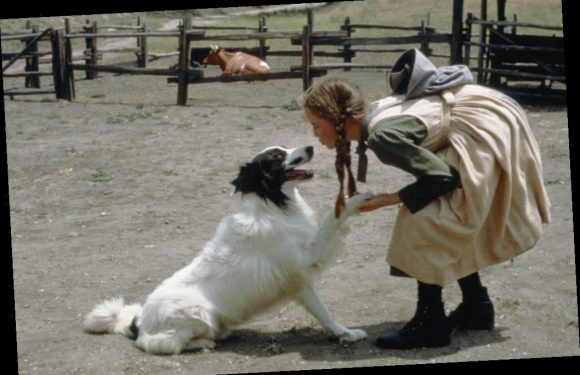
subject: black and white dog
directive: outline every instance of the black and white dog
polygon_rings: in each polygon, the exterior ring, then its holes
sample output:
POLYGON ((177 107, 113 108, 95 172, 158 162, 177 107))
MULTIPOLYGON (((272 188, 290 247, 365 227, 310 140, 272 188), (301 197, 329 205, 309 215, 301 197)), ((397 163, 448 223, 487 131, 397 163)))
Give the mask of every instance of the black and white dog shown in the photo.
POLYGON ((366 333, 359 329, 349 329, 336 322, 318 295, 313 284, 315 277, 343 246, 343 238, 349 232, 345 222, 349 216, 358 213, 357 206, 370 198, 371 194, 359 194, 348 200, 339 218, 332 211, 320 227, 315 222, 314 213, 301 196, 296 187, 296 183, 311 179, 313 173, 296 168, 310 161, 313 155, 313 148, 309 146, 292 149, 272 147, 261 152, 250 162, 240 168, 239 174, 232 184, 242 194, 240 211, 222 219, 215 235, 189 265, 162 282, 148 297, 144 305, 125 305, 122 298, 107 300, 98 305, 84 318, 85 331, 97 333, 119 333, 134 339, 136 346, 150 353, 173 354, 186 350, 213 348, 216 340, 225 339, 233 328, 282 301, 294 300, 301 304, 329 331, 344 341, 358 341, 366 338, 366 333))

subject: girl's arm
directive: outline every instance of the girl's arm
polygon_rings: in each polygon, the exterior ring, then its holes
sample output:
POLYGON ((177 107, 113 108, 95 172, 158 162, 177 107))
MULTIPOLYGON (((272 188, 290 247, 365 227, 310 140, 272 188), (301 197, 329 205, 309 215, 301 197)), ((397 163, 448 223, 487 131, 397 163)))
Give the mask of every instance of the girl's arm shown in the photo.
POLYGON ((401 203, 401 200, 398 193, 384 193, 382 194, 377 194, 371 199, 367 201, 358 206, 359 212, 367 212, 375 210, 384 207, 394 205, 401 203))

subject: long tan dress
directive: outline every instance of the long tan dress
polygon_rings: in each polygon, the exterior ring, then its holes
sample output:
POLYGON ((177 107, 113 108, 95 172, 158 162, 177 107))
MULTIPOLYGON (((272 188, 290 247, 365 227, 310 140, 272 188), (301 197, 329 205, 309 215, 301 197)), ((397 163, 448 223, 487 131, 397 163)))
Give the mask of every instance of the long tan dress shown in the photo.
POLYGON ((525 113, 515 101, 497 91, 477 85, 468 84, 439 94, 408 100, 384 110, 369 123, 369 133, 375 124, 392 116, 411 115, 421 120, 427 128, 428 134, 420 145, 434 152, 460 173, 461 186, 436 199, 414 214, 402 204, 393 230, 387 256, 388 263, 422 282, 444 286, 481 269, 510 259, 533 247, 541 236, 544 224, 550 221, 549 200, 544 187, 539 147, 529 127, 525 113))

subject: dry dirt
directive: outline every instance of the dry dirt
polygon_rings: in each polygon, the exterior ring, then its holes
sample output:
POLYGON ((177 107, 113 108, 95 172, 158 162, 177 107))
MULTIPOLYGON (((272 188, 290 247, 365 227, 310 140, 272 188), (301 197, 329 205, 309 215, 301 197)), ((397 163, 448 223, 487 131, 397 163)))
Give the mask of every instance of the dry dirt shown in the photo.
MULTIPOLYGON (((337 188, 333 168, 333 153, 318 144, 294 100, 302 91, 301 80, 282 80, 270 82, 190 85, 188 107, 175 106, 177 89, 161 77, 101 75, 96 81, 77 80, 77 98, 74 102, 58 101, 49 96, 6 100, 5 107, 19 373, 23 374, 137 374, 228 373, 358 367, 531 358, 567 357, 580 355, 567 116, 565 109, 529 109, 530 122, 541 146, 547 187, 552 203, 553 223, 545 227, 545 235, 535 248, 515 260, 482 271, 482 277, 496 306, 497 328, 492 332, 456 333, 449 348, 402 351, 381 350, 373 346, 374 339, 387 330, 397 328, 414 313, 416 289, 413 280, 390 277, 384 257, 396 210, 376 211, 353 219, 345 253, 318 281, 319 291, 340 323, 368 330, 369 340, 340 347, 301 307, 293 304, 279 307, 240 328, 230 339, 219 344, 214 351, 157 357, 139 351, 125 336, 84 334, 81 324, 83 315, 103 298, 120 295, 130 302, 142 302, 158 283, 189 262, 212 236, 221 217, 237 209, 239 196, 230 196, 230 183, 242 162, 248 161, 257 151, 274 144, 315 146, 315 179, 302 187, 303 195, 321 216, 331 209, 337 188)), ((411 181, 409 177, 369 156, 369 182, 359 188, 376 192, 393 191, 411 181)), ((385 95, 385 74, 380 72, 334 72, 359 84, 370 100, 385 95)), ((454 285, 445 289, 446 309, 452 310, 460 301, 459 289, 454 285)), ((156 62, 160 67, 176 63, 168 60, 156 62)), ((210 67, 207 74, 218 74, 210 67)))

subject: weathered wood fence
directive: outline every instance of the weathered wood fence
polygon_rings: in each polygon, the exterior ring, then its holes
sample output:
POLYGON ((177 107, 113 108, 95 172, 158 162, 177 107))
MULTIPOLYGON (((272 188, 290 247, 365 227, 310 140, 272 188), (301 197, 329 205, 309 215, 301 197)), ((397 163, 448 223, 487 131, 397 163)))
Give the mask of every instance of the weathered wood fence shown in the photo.
POLYGON ((352 24, 347 16, 341 28, 343 35, 333 35, 317 34, 309 31, 307 27, 304 28, 302 39, 293 39, 293 44, 300 44, 306 45, 302 65, 291 67, 291 69, 299 69, 305 71, 304 88, 311 86, 311 80, 308 76, 318 71, 325 71, 333 69, 349 70, 354 69, 380 69, 389 70, 393 67, 391 63, 357 63, 351 62, 357 53, 399 53, 403 52, 412 46, 416 46, 429 56, 433 56, 433 51, 429 46, 434 43, 440 43, 451 44, 453 36, 449 33, 437 33, 434 28, 428 27, 423 20, 420 26, 412 27, 400 26, 378 25, 352 24), (336 57, 343 56, 343 63, 330 63, 316 64, 312 63, 312 57, 317 55, 313 47, 332 46, 341 47, 342 51, 336 57), (352 34, 358 29, 372 29, 406 31, 414 31, 418 33, 411 35, 375 37, 353 37, 352 34), (362 46, 380 46, 383 48, 357 48, 362 46), (400 47, 407 44, 405 48, 400 47))
MULTIPOLYGON (((417 32, 420 38, 419 42, 420 46, 419 48, 425 55, 433 56, 433 51, 429 46, 430 38, 424 36, 436 33, 435 28, 429 27, 425 20, 422 20, 420 26, 399 26, 383 25, 355 24, 351 23, 350 17, 347 17, 341 27, 347 34, 349 40, 357 29, 362 30, 385 30, 408 31, 413 31, 417 32)), ((353 48, 353 44, 343 44, 344 58, 344 63, 348 63, 352 62, 352 58, 358 53, 402 53, 407 49, 399 46, 395 46, 387 45, 387 48, 353 48)), ((393 45, 405 43, 406 41, 402 39, 399 40, 391 39, 393 45)), ((390 68, 389 65, 385 65, 386 68, 390 68)), ((367 41, 373 39, 366 38, 367 41)), ((446 38, 444 42, 449 42, 446 38)), ((349 67, 344 70, 350 70, 349 67)))
MULTIPOLYGON (((148 31, 146 24, 141 22, 141 18, 138 16, 137 26, 119 25, 98 25, 96 21, 86 20, 86 24, 82 28, 83 30, 86 48, 84 52, 85 60, 86 65, 97 65, 98 61, 103 59, 104 53, 124 53, 128 52, 136 54, 137 60, 137 66, 143 68, 147 67, 148 55, 147 41, 148 31), (136 37, 136 47, 122 47, 99 49, 97 44, 98 38, 106 38, 109 37, 136 37), (121 33, 115 33, 115 31, 121 31, 121 33)), ((68 19, 65 19, 65 31, 67 40, 74 38, 79 36, 71 31, 70 25, 68 19)), ((97 77, 97 71, 86 71, 86 79, 93 79, 97 77)))
POLYGON ((2 35, 2 41, 18 40, 23 42, 25 45, 21 51, 10 53, 2 53, 2 60, 9 60, 2 68, 3 76, 9 78, 25 77, 25 89, 4 89, 4 95, 12 97, 21 95, 50 94, 55 94, 57 98, 61 99, 72 100, 74 91, 72 87, 73 83, 69 80, 70 76, 67 70, 65 39, 63 31, 50 28, 46 29, 41 32, 36 28, 32 28, 30 33, 17 33, 10 35, 2 35), (7 72, 8 68, 20 59, 26 59, 25 72, 11 73, 7 72), (40 57, 51 55, 51 71, 46 72, 40 71, 40 57), (53 89, 42 89, 40 86, 40 76, 52 76, 53 80, 53 89), (44 49, 40 50, 40 46, 45 49, 45 43, 39 44, 42 42, 48 42, 49 50, 44 49))
POLYGON ((557 82, 566 85, 563 27, 518 22, 515 15, 513 21, 497 21, 481 19, 469 14, 466 21, 465 52, 464 61, 468 66, 474 59, 476 63, 472 69, 477 73, 477 83, 497 88, 516 98, 529 101, 558 102, 565 100, 565 89, 557 89, 552 87, 553 82, 557 82), (549 35, 519 34, 523 28, 527 29, 556 31, 559 35, 549 35), (471 48, 477 48, 477 58, 471 58, 471 48), (475 34, 473 28, 480 28, 475 34))
MULTIPOLYGON (((74 99, 74 71, 85 71, 85 79, 94 79, 101 73, 132 74, 166 76, 169 83, 177 83, 177 104, 186 105, 189 84, 284 79, 302 79, 304 90, 311 86, 314 77, 325 75, 330 69, 380 69, 389 70, 392 66, 387 58, 384 62, 374 64, 353 62, 353 58, 359 53, 391 53, 402 52, 411 46, 418 46, 426 55, 434 56, 431 46, 435 43, 451 44, 453 39, 451 33, 438 33, 424 22, 417 26, 408 27, 398 26, 353 24, 348 17, 338 31, 314 31, 313 12, 308 12, 306 24, 300 32, 273 32, 267 29, 265 17, 260 19, 257 27, 242 27, 196 26, 191 24, 191 19, 185 19, 176 31, 150 31, 144 22, 138 21, 136 26, 99 25, 95 22, 87 21, 79 31, 74 31, 66 18, 64 30, 51 29, 37 39, 38 32, 25 35, 2 35, 2 40, 27 40, 26 48, 18 54, 3 54, 3 59, 33 58, 49 53, 53 58, 53 79, 57 98, 74 99), (271 56, 295 56, 301 62, 284 70, 263 74, 204 77, 205 70, 198 68, 200 61, 207 53, 210 45, 218 41, 225 43, 232 41, 241 41, 250 46, 255 42, 255 47, 234 48, 253 53, 265 59, 271 56), (177 52, 154 54, 149 51, 147 42, 149 38, 177 38, 177 52), (135 67, 102 64, 104 53, 133 52, 137 58, 135 67), (409 36, 353 37, 355 31, 367 29, 410 31, 409 36), (136 38, 136 47, 110 48, 99 48, 97 40, 109 38, 136 38), (178 56, 178 64, 167 68, 148 68, 148 61, 167 56, 178 56), (266 43, 275 39, 287 40, 293 49, 275 50, 266 43), (41 39, 53 39, 51 51, 34 51, 41 39), (73 41, 84 41, 84 50, 80 56, 73 54, 73 41), (335 63, 314 63, 314 57, 341 59, 335 63), (208 35, 214 30, 231 30, 232 34, 208 35), (200 48, 190 46, 194 42, 207 42, 208 47, 200 48)), ((35 80, 44 74, 31 62, 29 72, 17 74, 4 74, 5 77, 27 76, 30 85, 36 84, 35 80)), ((12 90, 8 95, 25 95, 26 91, 12 90)), ((37 89, 36 93, 41 93, 42 89, 37 89)))

